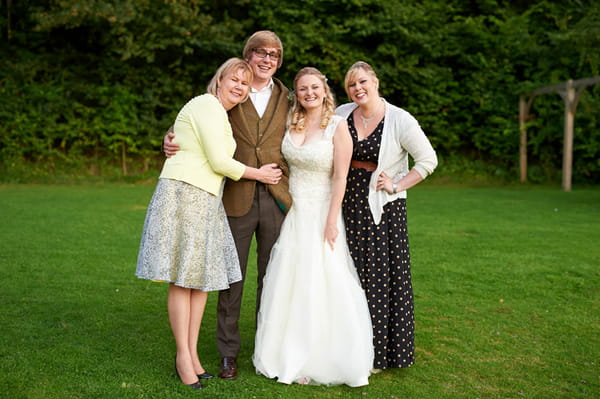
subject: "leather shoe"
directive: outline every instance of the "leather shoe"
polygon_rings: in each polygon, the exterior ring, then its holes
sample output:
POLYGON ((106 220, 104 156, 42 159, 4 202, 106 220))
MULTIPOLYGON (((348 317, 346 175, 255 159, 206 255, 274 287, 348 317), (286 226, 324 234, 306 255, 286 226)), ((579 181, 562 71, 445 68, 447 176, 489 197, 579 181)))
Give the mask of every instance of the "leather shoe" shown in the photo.
POLYGON ((227 380, 232 380, 237 378, 237 370, 236 359, 233 357, 224 357, 222 360, 222 364, 220 373, 219 374, 219 378, 227 380))

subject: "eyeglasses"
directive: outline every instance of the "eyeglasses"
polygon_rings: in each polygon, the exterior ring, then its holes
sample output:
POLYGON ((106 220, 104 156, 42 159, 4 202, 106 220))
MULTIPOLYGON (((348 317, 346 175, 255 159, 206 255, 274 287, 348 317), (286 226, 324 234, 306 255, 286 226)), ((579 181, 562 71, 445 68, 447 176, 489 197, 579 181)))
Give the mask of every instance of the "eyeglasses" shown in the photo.
POLYGON ((271 52, 268 52, 267 50, 260 48, 255 48, 251 50, 260 58, 265 58, 269 56, 271 60, 278 60, 280 57, 279 53, 275 51, 271 52))

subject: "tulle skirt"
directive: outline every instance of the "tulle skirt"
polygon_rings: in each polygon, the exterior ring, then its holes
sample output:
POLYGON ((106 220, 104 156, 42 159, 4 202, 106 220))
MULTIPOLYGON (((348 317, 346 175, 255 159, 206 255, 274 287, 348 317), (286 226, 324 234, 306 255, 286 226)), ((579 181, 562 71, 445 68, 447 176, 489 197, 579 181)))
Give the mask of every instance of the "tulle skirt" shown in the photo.
POLYGON ((279 239, 273 248, 265 279, 258 322, 253 360, 257 372, 286 384, 296 382, 331 385, 344 384, 355 387, 367 384, 373 362, 372 329, 367 302, 348 251, 341 213, 338 219, 339 234, 333 251, 324 240, 324 226, 330 201, 314 202, 303 202, 296 199, 283 224, 279 239))

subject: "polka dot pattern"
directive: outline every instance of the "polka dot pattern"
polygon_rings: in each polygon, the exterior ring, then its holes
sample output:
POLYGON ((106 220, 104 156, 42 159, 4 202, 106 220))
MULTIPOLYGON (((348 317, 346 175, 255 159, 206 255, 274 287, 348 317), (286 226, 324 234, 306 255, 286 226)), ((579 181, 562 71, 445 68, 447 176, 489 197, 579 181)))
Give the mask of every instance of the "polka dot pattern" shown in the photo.
MULTIPOLYGON (((411 278, 405 199, 399 199, 385 205, 380 225, 374 224, 368 202, 368 188, 371 172, 357 168, 350 168, 343 206, 343 211, 349 248, 369 304, 373 328, 373 341, 375 350, 374 367, 378 369, 408 367, 414 363, 414 307, 411 278)), ((373 133, 363 140, 359 141, 352 114, 347 121, 354 144, 352 160, 377 162, 384 122, 380 122, 373 133)))

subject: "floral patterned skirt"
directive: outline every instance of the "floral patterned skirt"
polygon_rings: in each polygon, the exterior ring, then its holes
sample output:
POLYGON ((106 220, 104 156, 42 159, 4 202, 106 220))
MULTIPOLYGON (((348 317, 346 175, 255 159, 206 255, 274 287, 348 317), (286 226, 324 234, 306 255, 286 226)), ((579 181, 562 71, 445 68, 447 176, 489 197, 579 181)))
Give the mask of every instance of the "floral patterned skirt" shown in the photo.
POLYGON ((149 205, 143 229, 136 270, 136 274, 139 278, 172 283, 178 286, 206 291, 211 291, 227 289, 233 283, 241 280, 242 276, 237 253, 222 203, 222 186, 220 196, 215 196, 199 188, 180 181, 160 178, 149 205))

